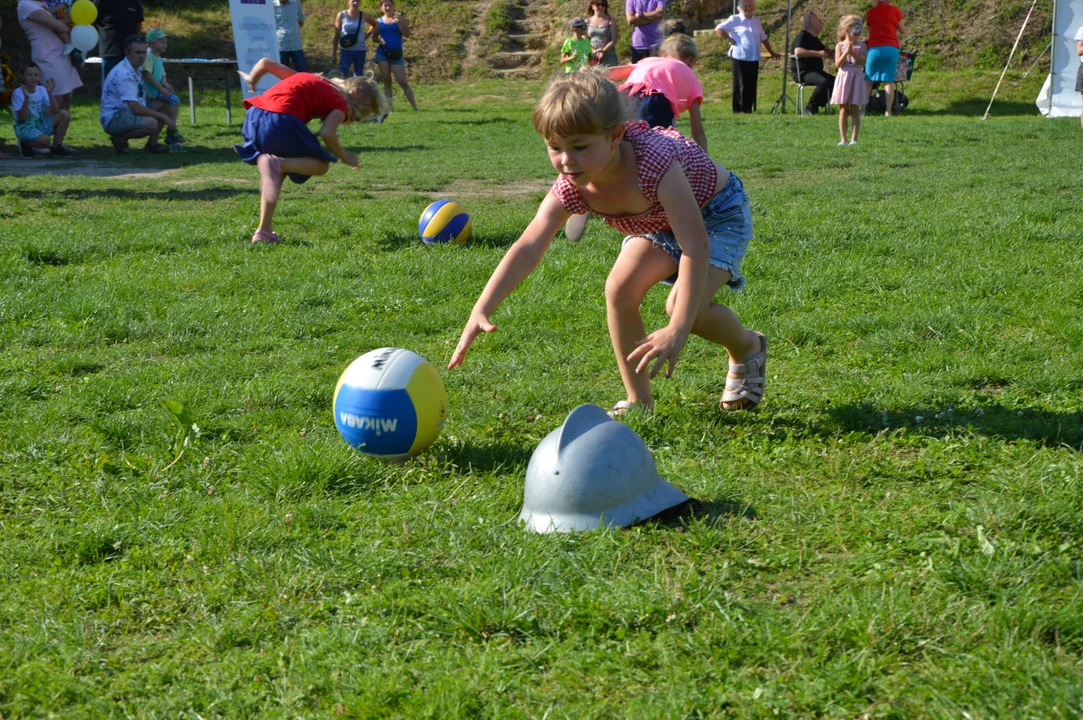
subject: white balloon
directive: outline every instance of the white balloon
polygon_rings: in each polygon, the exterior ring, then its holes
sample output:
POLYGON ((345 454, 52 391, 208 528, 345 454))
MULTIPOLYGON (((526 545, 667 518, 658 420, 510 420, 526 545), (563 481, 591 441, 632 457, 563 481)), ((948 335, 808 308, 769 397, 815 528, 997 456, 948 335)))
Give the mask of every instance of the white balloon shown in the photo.
POLYGON ((71 30, 70 36, 72 44, 79 50, 83 52, 87 52, 94 48, 98 43, 99 36, 97 30, 91 25, 75 25, 71 30))

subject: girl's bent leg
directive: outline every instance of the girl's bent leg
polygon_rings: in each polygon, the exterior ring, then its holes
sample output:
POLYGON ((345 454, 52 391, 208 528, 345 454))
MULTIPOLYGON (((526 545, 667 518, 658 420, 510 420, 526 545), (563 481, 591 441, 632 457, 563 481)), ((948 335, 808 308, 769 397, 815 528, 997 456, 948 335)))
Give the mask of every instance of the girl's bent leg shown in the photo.
POLYGON ((653 404, 648 373, 635 373, 635 363, 628 362, 627 357, 635 348, 637 341, 645 337, 646 333, 640 312, 640 306, 650 288, 673 273, 678 268, 667 252, 653 246, 647 238, 635 238, 623 248, 606 281, 605 290, 609 331, 618 366, 629 401, 650 408, 653 404))
POLYGON ((405 96, 414 111, 418 110, 412 89, 408 83, 406 76, 404 65, 393 65, 391 69, 396 81, 402 89, 405 96))
POLYGON ((55 132, 54 145, 63 145, 70 122, 70 113, 66 110, 62 109, 53 115, 52 122, 55 132))
POLYGON ((298 158, 281 158, 280 161, 282 173, 285 174, 293 173, 311 176, 321 176, 326 174, 330 168, 330 162, 309 157, 300 157, 298 158))
POLYGON ((391 71, 389 62, 382 61, 377 63, 380 73, 389 111, 393 111, 393 105, 391 77, 391 71))
MULTIPOLYGON (((712 302, 713 295, 732 277, 729 271, 711 266, 709 272, 703 303, 698 310, 692 330, 694 334, 721 345, 728 351, 729 363, 725 392, 722 397, 722 407, 726 410, 750 409, 758 405, 763 394, 763 363, 766 358, 766 341, 762 335, 746 328, 728 307, 712 302), (765 353, 753 367, 749 365, 761 352, 765 353)), ((670 315, 677 299, 678 290, 676 286, 667 299, 666 310, 670 315)))
MULTIPOLYGON (((704 339, 722 346, 726 349, 732 363, 741 364, 760 349, 759 335, 745 327, 731 310, 724 305, 713 302, 713 297, 732 277, 729 271, 712 266, 709 271, 702 304, 698 310, 692 329, 692 333, 704 339)), ((678 296, 678 288, 674 287, 667 298, 666 307, 666 315, 671 315, 678 296)))

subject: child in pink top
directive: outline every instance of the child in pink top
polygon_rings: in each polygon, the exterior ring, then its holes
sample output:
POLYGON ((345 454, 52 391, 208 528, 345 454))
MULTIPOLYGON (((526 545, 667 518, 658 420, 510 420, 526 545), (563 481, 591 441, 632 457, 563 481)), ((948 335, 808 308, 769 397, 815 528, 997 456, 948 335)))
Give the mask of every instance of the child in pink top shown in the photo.
POLYGON ((763 335, 744 327, 732 311, 712 299, 724 284, 738 290, 745 284, 739 268, 753 234, 749 199, 739 178, 712 160, 701 147, 671 128, 654 128, 635 118, 634 101, 597 73, 568 73, 553 81, 534 110, 532 121, 547 146, 549 161, 559 175, 532 220, 498 265, 470 314, 448 367, 460 366, 477 335, 497 330, 489 317, 541 262, 557 231, 573 215, 592 211, 626 235, 619 255, 605 283, 608 329, 627 396, 613 407, 613 416, 654 406, 650 380, 664 368, 670 376, 691 333, 723 348, 730 362, 721 404, 726 411, 756 408, 763 396, 767 343, 763 335), (648 334, 639 307, 654 284, 668 281, 674 283, 664 306, 670 322, 648 334))
POLYGON ((645 58, 635 65, 614 67, 609 70, 609 79, 617 81, 624 80, 621 91, 633 96, 641 98, 640 117, 654 127, 672 127, 679 116, 686 110, 689 114, 692 139, 706 151, 707 143, 700 110, 703 99, 703 88, 693 70, 698 58, 698 49, 693 39, 685 34, 670 35, 662 44, 658 57, 645 58))

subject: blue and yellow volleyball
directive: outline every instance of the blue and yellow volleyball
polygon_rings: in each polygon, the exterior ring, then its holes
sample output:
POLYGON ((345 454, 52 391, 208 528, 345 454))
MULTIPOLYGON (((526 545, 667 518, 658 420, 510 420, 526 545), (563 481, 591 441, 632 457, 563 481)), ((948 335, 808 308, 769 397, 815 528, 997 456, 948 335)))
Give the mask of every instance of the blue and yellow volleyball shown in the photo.
POLYGON ((448 407, 446 391, 437 370, 421 356, 407 350, 392 348, 381 348, 367 353, 353 361, 342 374, 336 386, 333 405, 336 426, 348 444, 365 454, 387 460, 401 461, 424 451, 436 440, 448 416, 448 407))
POLYGON ((469 240, 472 230, 471 220, 465 209, 457 202, 449 200, 439 200, 428 206, 423 213, 419 222, 419 231, 422 241, 429 245, 450 243, 455 244, 464 244, 469 240))

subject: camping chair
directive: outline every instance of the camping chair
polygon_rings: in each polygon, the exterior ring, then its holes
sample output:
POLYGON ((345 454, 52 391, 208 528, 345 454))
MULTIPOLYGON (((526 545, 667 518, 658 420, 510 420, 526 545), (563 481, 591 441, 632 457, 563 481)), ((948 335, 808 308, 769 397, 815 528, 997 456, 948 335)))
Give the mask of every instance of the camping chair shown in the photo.
MULTIPOLYGON (((892 112, 896 113, 904 111, 909 103, 909 99, 904 90, 906 82, 910 80, 913 72, 917 52, 900 51, 896 77, 896 102, 892 112)), ((872 96, 884 94, 879 90, 881 83, 876 81, 871 87, 876 91, 870 94, 870 108, 875 105, 872 96)), ((886 101, 881 99, 881 104, 886 106, 886 101)))
POLYGON ((815 88, 815 84, 809 84, 802 81, 800 66, 798 62, 798 57, 794 54, 789 54, 788 59, 791 63, 791 75, 796 84, 797 90, 797 106, 800 115, 808 115, 805 109, 807 105, 805 97, 805 87, 815 88))

